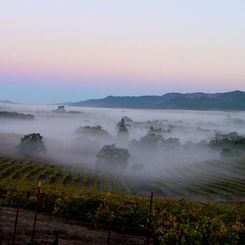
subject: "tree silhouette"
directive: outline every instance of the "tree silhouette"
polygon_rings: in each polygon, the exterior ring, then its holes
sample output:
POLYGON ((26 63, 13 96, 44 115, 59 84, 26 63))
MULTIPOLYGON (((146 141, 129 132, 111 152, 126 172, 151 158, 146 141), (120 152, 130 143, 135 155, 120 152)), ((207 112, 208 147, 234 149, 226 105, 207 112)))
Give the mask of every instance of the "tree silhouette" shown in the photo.
POLYGON ((128 130, 125 123, 125 119, 123 117, 121 120, 117 125, 118 130, 118 134, 128 134, 128 130))
POLYGON ((116 147, 114 143, 113 145, 105 145, 97 155, 97 164, 101 165, 101 166, 106 164, 112 166, 119 167, 117 166, 123 167, 127 165, 128 161, 128 159, 130 155, 127 149, 119 148, 116 147))
POLYGON ((17 147, 21 153, 26 154, 43 153, 47 152, 46 151, 46 148, 44 143, 43 138, 39 133, 34 133, 26 135, 21 139, 19 146, 17 147))

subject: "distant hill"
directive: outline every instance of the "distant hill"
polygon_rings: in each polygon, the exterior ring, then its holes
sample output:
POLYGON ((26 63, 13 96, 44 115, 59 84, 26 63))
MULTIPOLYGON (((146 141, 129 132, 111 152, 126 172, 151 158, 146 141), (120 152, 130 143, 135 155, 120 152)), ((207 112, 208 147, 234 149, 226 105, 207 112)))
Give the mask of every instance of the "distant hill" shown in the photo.
POLYGON ((7 100, 0 100, 0 103, 7 104, 16 104, 16 102, 14 102, 7 100))
POLYGON ((245 92, 241 91, 230 91, 232 92, 220 93, 168 93, 161 96, 137 96, 139 97, 131 96, 109 96, 105 98, 101 99, 96 99, 77 102, 69 104, 72 106, 91 107, 120 108, 151 109, 173 109, 196 110, 245 110, 245 92))

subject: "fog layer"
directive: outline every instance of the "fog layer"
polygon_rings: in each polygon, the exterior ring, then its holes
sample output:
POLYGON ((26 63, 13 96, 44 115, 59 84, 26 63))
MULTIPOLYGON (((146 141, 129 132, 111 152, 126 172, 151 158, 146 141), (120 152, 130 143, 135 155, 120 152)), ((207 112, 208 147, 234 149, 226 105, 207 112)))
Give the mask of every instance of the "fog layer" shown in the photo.
POLYGON ((245 112, 198 111, 158 110, 107 109, 68 107, 61 111, 57 111, 57 106, 42 106, 4 105, 0 110, 11 111, 35 115, 35 120, 24 120, 0 118, 0 141, 2 154, 18 154, 16 147, 23 136, 30 133, 40 133, 44 138, 47 151, 44 157, 69 167, 102 173, 108 173, 125 178, 137 188, 142 191, 145 187, 158 186, 164 180, 169 183, 173 180, 184 181, 190 183, 195 180, 200 181, 199 176, 208 172, 211 180, 212 176, 235 177, 240 174, 235 171, 217 167, 217 162, 225 162, 230 161, 222 156, 220 150, 211 149, 205 144, 212 140, 217 133, 227 134, 235 131, 240 135, 245 135, 245 112), (113 144, 120 148, 127 149, 129 153, 128 163, 122 168, 107 164, 98 166, 97 154, 104 146, 113 144), (117 125, 124 116, 128 132, 126 137, 119 134, 117 125), (91 133, 90 128, 83 130, 85 126, 94 127, 100 126, 98 133, 91 133))

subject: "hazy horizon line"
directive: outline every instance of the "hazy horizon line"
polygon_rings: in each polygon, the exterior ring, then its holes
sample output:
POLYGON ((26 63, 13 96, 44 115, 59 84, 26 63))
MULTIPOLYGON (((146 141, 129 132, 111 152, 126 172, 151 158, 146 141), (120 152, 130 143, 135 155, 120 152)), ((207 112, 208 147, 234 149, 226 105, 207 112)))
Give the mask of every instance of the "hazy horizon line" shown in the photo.
POLYGON ((169 94, 196 94, 200 93, 205 94, 222 94, 234 92, 240 92, 245 93, 245 90, 236 89, 234 90, 228 90, 221 92, 222 91, 208 92, 204 92, 199 90, 194 92, 177 92, 179 91, 166 92, 162 94, 151 94, 131 95, 122 95, 110 94, 106 96, 93 98, 88 99, 72 100, 68 101, 52 102, 27 102, 15 100, 7 99, 2 99, 0 96, 0 103, 6 103, 32 105, 53 105, 66 104, 80 102, 91 100, 97 100, 104 99, 108 97, 135 97, 154 96, 163 96, 169 94))

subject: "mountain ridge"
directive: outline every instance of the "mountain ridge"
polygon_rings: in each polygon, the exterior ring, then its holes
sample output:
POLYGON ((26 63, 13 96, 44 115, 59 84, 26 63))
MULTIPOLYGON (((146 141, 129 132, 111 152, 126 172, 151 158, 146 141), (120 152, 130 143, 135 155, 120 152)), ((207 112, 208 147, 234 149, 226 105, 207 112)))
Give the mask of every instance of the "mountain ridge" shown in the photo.
POLYGON ((122 108, 143 109, 174 109, 197 110, 245 110, 245 92, 243 91, 236 90, 228 92, 220 93, 205 93, 201 92, 191 93, 168 93, 161 95, 126 96, 113 96, 111 95, 101 99, 94 99, 70 103, 71 106, 88 107, 122 108))

